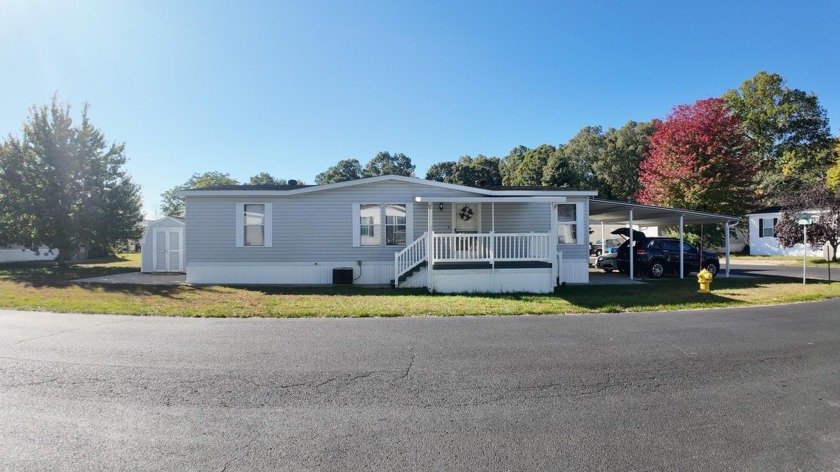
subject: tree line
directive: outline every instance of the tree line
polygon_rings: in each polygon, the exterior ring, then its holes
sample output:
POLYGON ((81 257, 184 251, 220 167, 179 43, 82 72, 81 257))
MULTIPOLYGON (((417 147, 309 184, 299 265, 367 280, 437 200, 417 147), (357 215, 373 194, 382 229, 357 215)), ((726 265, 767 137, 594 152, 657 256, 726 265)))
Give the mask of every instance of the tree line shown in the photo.
MULTIPOLYGON (((505 157, 469 156, 430 165, 425 179, 470 186, 536 186, 598 190, 599 197, 741 216, 761 206, 779 204, 800 208, 810 205, 792 198, 811 195, 816 203, 825 202, 828 194, 840 201, 840 140, 831 137, 827 115, 815 94, 789 87, 780 75, 762 71, 725 94, 674 107, 668 116, 644 122, 631 121, 619 128, 585 127, 564 144, 543 144, 533 148, 515 146, 505 157)), ((37 251, 44 246, 60 250, 60 259, 67 259, 83 247, 92 255, 111 253, 115 247, 141 236, 140 188, 125 171, 125 143, 108 143, 103 133, 90 123, 87 104, 83 107, 79 124, 73 122, 69 105, 61 105, 54 96, 50 105, 32 108, 19 136, 9 135, 0 145, 0 245, 19 245, 37 251)), ((357 159, 344 159, 315 177, 318 185, 388 174, 414 176, 415 166, 406 154, 382 151, 363 166, 357 159)), ((177 190, 240 184, 236 179, 223 172, 204 172, 163 193, 161 209, 165 215, 183 215, 184 207, 177 190)), ((247 185, 288 185, 286 181, 263 172, 250 178, 247 185)), ((813 234, 838 234, 836 222, 833 229, 815 230, 813 234)), ((791 225, 789 214, 782 223, 791 225)))

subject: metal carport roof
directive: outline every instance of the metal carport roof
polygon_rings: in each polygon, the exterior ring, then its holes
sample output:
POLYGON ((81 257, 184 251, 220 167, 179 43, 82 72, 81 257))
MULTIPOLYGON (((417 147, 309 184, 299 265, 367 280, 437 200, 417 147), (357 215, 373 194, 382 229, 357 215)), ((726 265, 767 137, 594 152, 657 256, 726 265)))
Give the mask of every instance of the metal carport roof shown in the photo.
MULTIPOLYGON (((621 224, 647 226, 680 226, 680 240, 682 240, 682 225, 691 224, 724 224, 727 228, 725 236, 725 273, 729 278, 730 266, 730 255, 728 230, 730 226, 738 223, 739 217, 672 208, 652 206, 635 203, 589 198, 589 216, 590 224, 621 224)), ((633 258, 630 258, 630 279, 634 279, 633 258)), ((683 264, 683 256, 681 252, 680 257, 680 268, 683 264)), ((680 278, 684 278, 684 272, 680 269, 680 278)))
POLYGON ((629 222, 629 210, 633 211, 633 224, 644 226, 678 226, 682 215, 684 224, 727 224, 734 225, 739 221, 739 217, 672 208, 646 205, 634 203, 591 198, 589 211, 590 223, 620 224, 629 222))

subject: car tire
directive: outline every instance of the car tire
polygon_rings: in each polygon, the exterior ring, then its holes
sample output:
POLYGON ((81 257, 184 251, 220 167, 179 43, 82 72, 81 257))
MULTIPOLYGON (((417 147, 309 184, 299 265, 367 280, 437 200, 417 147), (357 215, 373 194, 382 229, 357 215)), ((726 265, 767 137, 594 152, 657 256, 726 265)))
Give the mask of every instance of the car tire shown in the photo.
POLYGON ((656 279, 660 278, 664 275, 665 271, 665 266, 663 262, 659 261, 652 261, 648 269, 649 277, 656 279))
POLYGON ((610 273, 614 270, 610 268, 606 268, 602 269, 602 270, 607 273, 610 273))
POLYGON ((712 274, 714 276, 716 276, 719 270, 719 268, 717 264, 713 262, 711 262, 706 265, 706 270, 712 274))
POLYGON ((601 249, 597 249, 595 252, 595 256, 597 257, 601 255, 602 253, 601 249))

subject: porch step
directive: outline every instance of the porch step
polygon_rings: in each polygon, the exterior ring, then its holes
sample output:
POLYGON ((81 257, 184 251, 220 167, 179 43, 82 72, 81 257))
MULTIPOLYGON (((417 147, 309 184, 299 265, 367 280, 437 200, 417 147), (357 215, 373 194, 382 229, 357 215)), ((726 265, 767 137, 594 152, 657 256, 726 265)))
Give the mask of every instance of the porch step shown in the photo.
POLYGON ((410 269, 410 270, 399 277, 399 282, 403 282, 405 281, 423 268, 427 266, 427 261, 424 260, 419 263, 410 269))

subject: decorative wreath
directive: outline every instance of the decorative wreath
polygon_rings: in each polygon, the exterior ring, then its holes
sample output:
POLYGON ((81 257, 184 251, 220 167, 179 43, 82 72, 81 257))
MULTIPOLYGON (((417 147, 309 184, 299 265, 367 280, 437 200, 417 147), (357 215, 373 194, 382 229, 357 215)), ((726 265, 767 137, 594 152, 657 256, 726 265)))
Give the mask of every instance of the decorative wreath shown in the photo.
POLYGON ((472 209, 466 205, 460 210, 459 214, 460 218, 464 221, 468 221, 472 218, 474 214, 472 209))

